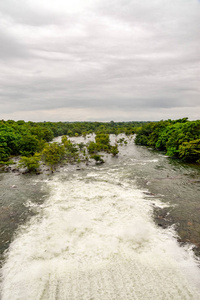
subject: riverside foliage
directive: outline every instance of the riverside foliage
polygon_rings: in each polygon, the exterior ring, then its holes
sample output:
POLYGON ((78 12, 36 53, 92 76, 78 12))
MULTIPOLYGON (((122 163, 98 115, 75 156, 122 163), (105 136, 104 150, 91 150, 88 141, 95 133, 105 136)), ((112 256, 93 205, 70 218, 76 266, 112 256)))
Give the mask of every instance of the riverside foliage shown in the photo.
POLYGON ((21 158, 18 166, 26 168, 30 172, 37 172, 40 165, 39 160, 46 164, 53 171, 59 163, 79 163, 82 161, 88 163, 90 158, 95 160, 96 164, 102 163, 103 161, 102 154, 97 152, 106 152, 115 156, 119 153, 117 142, 114 146, 110 144, 109 134, 116 134, 124 133, 128 135, 134 134, 137 127, 141 126, 145 122, 114 122, 112 121, 108 123, 94 122, 75 122, 71 123, 67 122, 41 122, 37 123, 31 122, 26 122, 22 120, 16 122, 12 120, 5 121, 1 119, 0 124, 0 164, 9 164, 9 159, 13 156, 21 156, 21 158), (85 136, 92 133, 96 133, 95 141, 85 145, 84 143, 76 144, 71 141, 69 137, 85 136), (62 136, 62 143, 48 143, 58 136, 62 136))
POLYGON ((114 145, 110 144, 109 134, 113 134, 117 135, 121 133, 128 135, 136 134, 135 142, 138 144, 152 147, 159 150, 166 151, 167 155, 180 158, 185 161, 200 163, 200 121, 190 121, 186 118, 172 121, 170 120, 155 122, 109 122, 105 123, 97 122, 41 122, 37 123, 31 122, 7 120, 9 121, 0 120, 0 164, 9 164, 9 159, 13 156, 21 156, 20 165, 25 167, 30 171, 37 171, 40 157, 43 162, 49 166, 53 172, 57 164, 65 162, 70 163, 79 162, 83 161, 87 163, 89 158, 93 159, 98 163, 103 161, 98 156, 103 152, 109 153, 115 156, 119 153, 118 145, 124 145, 128 142, 124 138, 120 138, 114 145), (69 137, 85 136, 95 132, 95 142, 89 142, 86 146, 84 143, 76 144, 70 141, 69 137), (63 136, 61 143, 48 143, 58 136, 63 136))
POLYGON ((3 163, 7 162, 11 156, 15 156, 20 155, 27 157, 31 157, 37 152, 42 152, 45 147, 45 143, 52 141, 54 137, 65 135, 70 137, 77 136, 85 136, 91 133, 117 134, 124 133, 128 135, 135 133, 135 128, 142 125, 145 122, 114 122, 112 121, 108 123, 94 122, 44 122, 26 122, 22 120, 18 121, 8 120, 9 121, 0 120, 0 162, 3 163))
POLYGON ((193 162, 200 163, 200 120, 194 121, 190 121, 186 118, 175 120, 174 121, 170 120, 155 122, 151 122, 137 129, 137 133, 135 143, 138 144, 152 147, 155 149, 165 151, 168 156, 176 157, 181 159, 187 162, 193 162))

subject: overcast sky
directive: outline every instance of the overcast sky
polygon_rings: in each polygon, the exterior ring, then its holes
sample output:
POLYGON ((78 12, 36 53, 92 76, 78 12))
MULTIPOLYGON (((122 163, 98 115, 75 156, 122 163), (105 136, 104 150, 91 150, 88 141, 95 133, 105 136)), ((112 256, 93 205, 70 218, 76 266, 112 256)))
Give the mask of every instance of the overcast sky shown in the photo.
POLYGON ((45 0, 0 0, 0 119, 43 121, 108 121, 149 120, 174 119, 185 117, 195 120, 200 118, 200 1, 196 0, 45 0))

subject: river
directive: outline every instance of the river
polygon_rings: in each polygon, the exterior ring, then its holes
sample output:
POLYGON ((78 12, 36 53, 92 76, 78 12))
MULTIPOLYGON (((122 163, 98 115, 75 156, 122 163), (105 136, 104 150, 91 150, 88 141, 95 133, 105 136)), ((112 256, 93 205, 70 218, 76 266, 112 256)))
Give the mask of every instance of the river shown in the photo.
MULTIPOLYGON (((200 168, 178 162, 150 149, 135 145, 133 139, 129 139, 127 145, 119 147, 120 152, 118 158, 105 154, 105 164, 98 166, 93 164, 76 166, 65 165, 52 175, 20 175, 9 173, 1 173, 1 241, 0 248, 2 253, 1 284, 1 300, 69 300, 152 299, 172 299, 176 300, 191 299, 200 300, 200 271, 197 258, 191 248, 196 245, 196 255, 200 245, 200 220, 199 216, 200 206, 200 168)), ((83 138, 76 138, 77 143, 83 138)), ((113 141, 117 138, 112 136, 113 141)))

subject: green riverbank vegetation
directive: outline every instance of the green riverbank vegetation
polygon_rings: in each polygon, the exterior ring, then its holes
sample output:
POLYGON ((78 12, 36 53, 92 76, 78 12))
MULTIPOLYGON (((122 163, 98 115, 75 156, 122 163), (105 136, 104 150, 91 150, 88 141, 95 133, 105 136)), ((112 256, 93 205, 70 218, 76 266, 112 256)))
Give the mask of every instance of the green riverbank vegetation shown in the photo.
POLYGON ((190 121, 186 118, 176 120, 170 120, 155 122, 116 122, 112 121, 107 123, 97 122, 26 122, 22 120, 18 121, 8 120, 9 121, 0 120, 0 165, 9 167, 13 163, 12 158, 18 155, 19 161, 18 168, 25 168, 27 172, 37 172, 41 165, 47 165, 53 173, 58 164, 73 163, 79 164, 82 162, 87 163, 92 160, 97 164, 104 163, 102 153, 107 153, 113 156, 117 156, 119 152, 118 146, 126 145, 127 141, 125 137, 119 137, 113 146, 110 142, 110 133, 116 135, 123 133, 127 136, 136 134, 135 143, 138 145, 142 145, 163 151, 169 156, 178 158, 188 162, 200 163, 200 120, 194 121, 190 121), (71 137, 85 136, 95 133, 95 141, 91 141, 85 144, 82 142, 78 144, 71 141, 71 137), (60 143, 56 142, 52 142, 54 138, 62 135, 62 140, 60 143))
POLYGON ((158 150, 164 151, 168 156, 178 158, 186 162, 191 162, 200 164, 200 120, 194 121, 190 121, 186 118, 175 120, 170 120, 155 122, 151 122, 137 129, 137 133, 135 141, 136 144, 148 146, 158 150))
MULTIPOLYGON (((110 142, 109 134, 113 134, 117 135, 123 133, 127 135, 133 135, 138 127, 142 126, 146 122, 115 122, 113 121, 105 123, 97 122, 41 122, 37 123, 33 122, 26 122, 22 120, 18 121, 8 120, 9 121, 0 120, 0 165, 8 165, 14 163, 10 160, 16 156, 20 156, 18 167, 26 168, 28 172, 37 172, 42 162, 51 168, 52 173, 58 164, 63 163, 78 163, 83 162, 88 163, 89 159, 93 159, 98 165, 104 162, 102 155, 98 152, 105 152, 115 156, 119 153, 117 140, 116 145, 111 145, 110 142), (69 139, 72 137, 85 136, 95 133, 95 142, 90 142, 86 145, 83 143, 78 144, 74 143, 69 139), (62 135, 62 143, 52 142, 54 138, 62 135)), ((127 142, 121 139, 119 144, 127 142)))

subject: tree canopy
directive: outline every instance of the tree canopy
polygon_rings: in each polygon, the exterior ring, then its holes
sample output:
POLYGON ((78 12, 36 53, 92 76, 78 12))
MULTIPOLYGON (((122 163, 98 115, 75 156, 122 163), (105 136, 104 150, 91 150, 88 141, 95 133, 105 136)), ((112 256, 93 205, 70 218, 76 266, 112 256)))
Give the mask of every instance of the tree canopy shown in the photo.
POLYGON ((185 161, 191 162, 195 162, 200 163, 200 120, 194 121, 188 121, 186 117, 175 121, 170 120, 157 122, 151 122, 138 129, 135 141, 137 145, 138 144, 152 147, 159 150, 165 151, 167 155, 179 158, 185 161))

